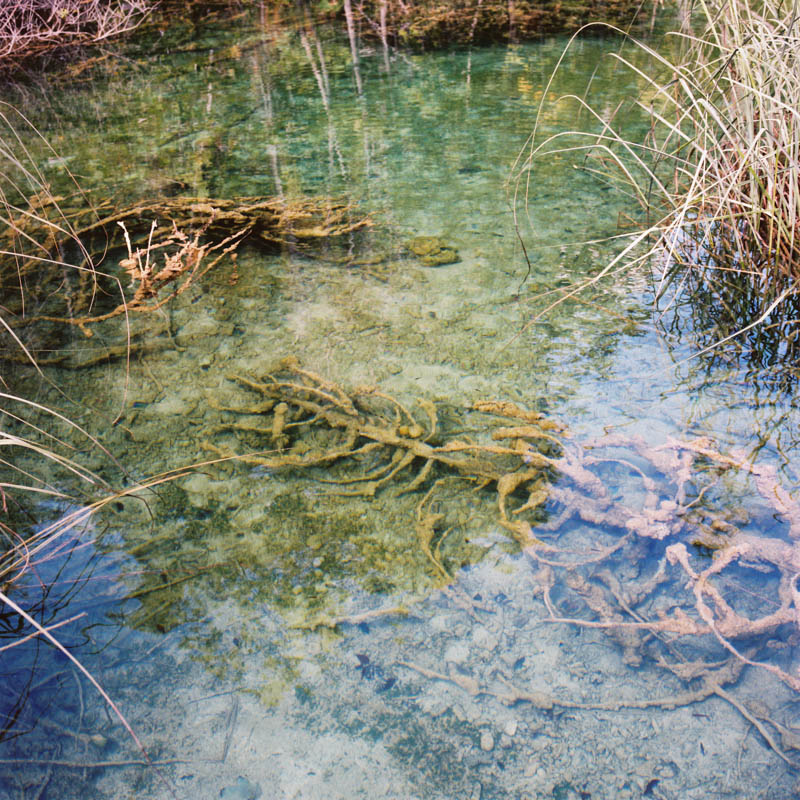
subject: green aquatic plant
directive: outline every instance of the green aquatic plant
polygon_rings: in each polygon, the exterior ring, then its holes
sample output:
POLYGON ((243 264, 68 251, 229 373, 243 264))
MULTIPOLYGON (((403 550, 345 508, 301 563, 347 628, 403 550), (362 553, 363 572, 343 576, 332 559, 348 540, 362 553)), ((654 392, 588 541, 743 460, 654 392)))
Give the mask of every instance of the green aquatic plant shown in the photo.
POLYGON ((406 246, 425 266, 439 266, 459 262, 458 251, 438 237, 426 236, 418 236, 409 241, 406 246))
MULTIPOLYGON (((620 233, 621 251, 596 274, 556 298, 557 303, 609 275, 637 263, 655 264, 658 274, 657 297, 697 296, 703 286, 711 295, 710 302, 729 312, 727 330, 707 347, 712 348, 766 322, 776 324, 776 313, 796 290, 800 267, 800 49, 794 9, 772 0, 755 5, 744 2, 719 3, 712 1, 698 3, 694 32, 674 31, 673 55, 665 54, 646 43, 628 38, 636 55, 615 54, 616 61, 635 79, 640 91, 629 107, 637 117, 633 124, 621 105, 612 111, 595 108, 588 97, 560 98, 577 104, 579 115, 595 124, 586 128, 562 131, 542 139, 539 134, 547 100, 542 100, 530 142, 515 165, 515 194, 527 196, 538 162, 562 153, 581 156, 580 167, 628 193, 643 212, 632 224, 633 231, 620 233)), ((573 36, 543 94, 546 98, 567 53, 577 39, 573 36)))

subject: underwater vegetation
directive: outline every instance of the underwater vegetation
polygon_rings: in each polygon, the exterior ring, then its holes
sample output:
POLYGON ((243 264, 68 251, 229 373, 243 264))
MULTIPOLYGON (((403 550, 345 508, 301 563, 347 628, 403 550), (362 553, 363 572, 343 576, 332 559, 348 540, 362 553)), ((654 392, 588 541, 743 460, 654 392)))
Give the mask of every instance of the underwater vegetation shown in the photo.
MULTIPOLYGON (((506 401, 485 399, 459 411, 423 400, 411 407, 372 385, 349 391, 287 359, 259 377, 230 376, 243 392, 239 405, 214 406, 227 421, 207 426, 205 448, 220 460, 218 486, 229 494, 237 482, 278 482, 283 486, 270 509, 270 526, 253 528, 216 566, 210 563, 185 578, 177 574, 209 539, 232 524, 221 507, 165 566, 163 546, 145 541, 129 551, 190 587, 184 599, 166 584, 162 595, 157 584, 138 596, 145 604, 131 621, 169 620, 167 630, 186 619, 194 583, 226 574, 237 563, 272 576, 273 600, 295 632, 335 631, 418 615, 417 608, 436 586, 477 621, 492 612, 484 597, 467 595, 459 585, 458 570, 480 562, 487 552, 482 531, 493 524, 507 531, 524 560, 542 616, 527 622, 604 632, 629 669, 648 665, 677 679, 683 690, 644 698, 586 699, 525 687, 511 676, 440 669, 407 657, 394 664, 430 681, 449 683, 473 697, 490 697, 507 706, 530 705, 539 710, 675 709, 715 697, 733 705, 780 758, 793 765, 800 738, 794 724, 769 703, 756 707, 733 691, 747 669, 766 672, 794 694, 800 683, 791 666, 790 645, 797 638, 800 506, 782 486, 776 468, 755 462, 740 451, 723 452, 708 438, 671 439, 655 447, 641 437, 614 433, 581 442, 550 418, 506 401), (377 602, 359 610, 348 606, 348 596, 320 584, 335 575, 356 580, 377 602), (730 498, 753 490, 759 501, 746 508, 730 504, 730 498), (353 510, 376 503, 375 515, 352 514, 336 515, 344 502, 353 510), (387 528, 396 549, 378 545, 387 528), (781 522, 765 534, 773 515, 781 522)), ((224 671, 228 668, 211 654, 208 659, 224 671)), ((243 583, 244 600, 253 584, 243 583)))
MULTIPOLYGON (((472 410, 518 423, 497 428, 491 434, 492 443, 480 443, 451 437, 442 443, 436 406, 423 398, 416 402, 425 414, 424 425, 400 402, 373 386, 360 387, 350 396, 334 384, 302 368, 293 358, 282 362, 277 371, 258 381, 235 375, 236 381, 269 399, 256 405, 234 408, 218 406, 219 410, 250 415, 274 412, 269 429, 248 423, 231 423, 221 426, 222 431, 269 434, 270 442, 279 452, 291 448, 289 453, 270 456, 239 454, 207 442, 204 446, 213 453, 271 469, 324 467, 329 471, 340 462, 354 461, 364 467, 360 474, 335 476, 320 480, 342 486, 336 493, 341 496, 372 496, 404 471, 419 468, 402 488, 402 493, 411 493, 426 484, 436 467, 461 476, 480 487, 495 485, 501 524, 525 547, 536 541, 529 523, 519 516, 524 511, 534 511, 546 498, 546 470, 554 461, 545 453, 560 447, 559 442, 550 432, 560 427, 537 412, 527 411, 507 401, 477 401, 472 410), (291 433, 320 420, 331 432, 330 442, 323 435, 313 448, 305 438, 291 444, 291 433), (529 492, 528 502, 513 512, 516 519, 510 519, 506 504, 507 497, 516 490, 529 492), (509 446, 495 443, 508 439, 509 446)), ((449 581, 452 577, 431 549, 443 516, 425 510, 437 485, 437 480, 416 508, 417 533, 420 546, 441 577, 449 581)))

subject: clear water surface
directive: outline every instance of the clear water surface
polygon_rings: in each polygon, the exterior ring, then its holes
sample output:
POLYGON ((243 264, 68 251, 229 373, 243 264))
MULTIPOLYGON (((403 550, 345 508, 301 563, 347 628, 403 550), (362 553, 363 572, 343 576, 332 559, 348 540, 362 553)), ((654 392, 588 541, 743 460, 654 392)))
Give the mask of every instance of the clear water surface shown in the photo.
MULTIPOLYGON (((676 331, 651 313, 647 275, 627 272, 534 320, 553 294, 605 264, 615 246, 593 242, 617 234, 632 206, 563 154, 540 162, 527 185, 527 206, 508 183, 564 41, 428 54, 361 52, 359 96, 346 42, 327 30, 289 30, 262 32, 246 23, 183 47, 161 40, 66 87, 25 91, 24 110, 58 151, 40 158, 55 187, 63 185, 65 164, 86 191, 127 202, 163 193, 218 197, 261 195, 344 197, 374 218, 372 231, 307 252, 242 250, 235 277, 226 262, 157 316, 132 321, 133 340, 157 343, 153 351, 78 369, 46 369, 47 381, 21 376, 36 399, 62 408, 99 438, 128 473, 90 447, 83 459, 118 487, 226 453, 271 449, 272 415, 225 412, 262 401, 230 376, 264 376, 286 357, 348 392, 368 384, 403 403, 422 424, 434 404, 441 437, 490 445, 498 422, 470 410, 480 400, 506 401, 559 422, 562 450, 600 481, 611 503, 645 515, 680 495, 679 469, 658 457, 689 453, 673 443, 706 440, 686 486, 686 527, 663 538, 631 535, 592 514, 592 488, 574 471, 554 479, 530 517, 533 534, 556 549, 524 552, 500 519, 497 492, 440 465, 404 494, 420 463, 368 496, 355 496, 343 473, 366 474, 380 465, 368 459, 312 472, 223 461, 122 499, 53 540, 14 595, 50 625, 68 620, 57 633, 106 690, 142 741, 151 765, 87 679, 59 652, 37 638, 4 653, 0 797, 404 798, 787 798, 796 792, 797 695, 771 671, 742 664, 713 637, 579 624, 659 620, 680 610, 697 619, 691 585, 665 548, 683 542, 696 571, 711 565, 711 552, 737 535, 790 540, 790 521, 747 470, 729 467, 749 454, 792 493, 798 464, 792 391, 733 359, 685 359, 695 351, 690 323, 676 331), (420 236, 437 237, 458 252, 458 262, 430 268, 408 246, 420 236), (426 513, 438 517, 427 556, 423 547, 426 513), (514 207, 531 262, 531 275, 514 229, 514 207), (235 421, 262 428, 262 434, 230 428, 235 421)), ((575 45, 544 108, 542 136, 581 123, 576 105, 557 96, 586 90, 604 115, 640 86, 608 58, 619 42, 589 39, 575 45)), ((715 583, 740 614, 754 618, 773 612, 789 586, 772 564, 740 559, 715 583)), ((796 675, 797 635, 786 627, 735 641, 739 654, 796 675)), ((77 363, 125 340, 120 324, 97 325, 91 340, 68 328, 54 336, 77 363)), ((38 510, 44 522, 74 510, 55 503, 38 510)), ((19 636, 15 613, 1 616, 8 642, 19 636)), ((296 454, 331 442, 312 433, 296 454)))

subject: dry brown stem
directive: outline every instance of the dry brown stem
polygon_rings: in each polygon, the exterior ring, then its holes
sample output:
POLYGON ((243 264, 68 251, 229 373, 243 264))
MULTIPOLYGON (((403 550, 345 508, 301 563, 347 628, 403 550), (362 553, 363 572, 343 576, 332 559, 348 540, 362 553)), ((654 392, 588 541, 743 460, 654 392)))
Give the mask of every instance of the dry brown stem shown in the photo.
POLYGON ((449 674, 446 674, 431 670, 411 662, 399 661, 396 664, 415 671, 427 678, 451 683, 463 689, 469 694, 473 696, 483 693, 478 683, 473 677, 457 672, 451 665, 449 674))

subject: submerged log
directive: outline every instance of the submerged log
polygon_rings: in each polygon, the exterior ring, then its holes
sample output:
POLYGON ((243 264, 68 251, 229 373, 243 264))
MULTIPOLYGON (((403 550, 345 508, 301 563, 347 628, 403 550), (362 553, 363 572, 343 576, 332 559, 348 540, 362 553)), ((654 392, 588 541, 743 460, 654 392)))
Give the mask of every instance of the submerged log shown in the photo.
POLYGON ((107 202, 70 209, 65 198, 49 196, 29 198, 27 210, 13 216, 0 234, 0 247, 5 253, 0 269, 3 295, 19 291, 32 278, 41 284, 45 280, 61 280, 65 271, 75 271, 77 285, 65 300, 69 313, 28 316, 24 324, 41 320, 76 325, 90 336, 88 325, 126 314, 155 311, 181 293, 228 256, 235 267, 236 251, 245 242, 273 248, 284 246, 307 251, 325 241, 367 229, 373 221, 345 202, 327 198, 301 198, 294 200, 272 197, 215 198, 175 197, 118 208, 107 202), (99 294, 118 298, 110 310, 95 310, 99 294), (109 256, 124 245, 128 254, 115 265, 109 256))

